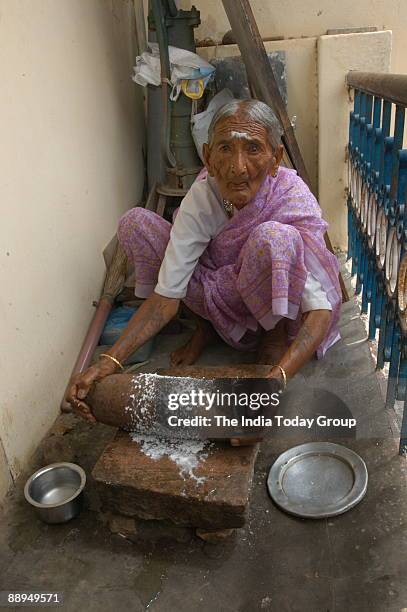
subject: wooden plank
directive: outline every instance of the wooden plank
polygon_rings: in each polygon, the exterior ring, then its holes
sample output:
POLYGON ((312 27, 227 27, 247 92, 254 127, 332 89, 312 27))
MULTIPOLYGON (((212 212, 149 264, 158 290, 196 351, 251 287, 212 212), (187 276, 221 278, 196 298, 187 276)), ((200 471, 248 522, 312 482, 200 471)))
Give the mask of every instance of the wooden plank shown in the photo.
MULTIPOLYGON (((283 128, 284 132, 282 140, 292 166, 296 169, 298 174, 308 186, 312 190, 309 176, 296 139, 292 125, 282 98, 271 66, 251 8, 249 0, 222 0, 223 5, 242 56, 250 83, 256 98, 264 102, 273 109, 283 128)), ((343 301, 348 301, 349 297, 341 273, 339 277, 343 301)), ((328 235, 325 242, 333 253, 328 235)))

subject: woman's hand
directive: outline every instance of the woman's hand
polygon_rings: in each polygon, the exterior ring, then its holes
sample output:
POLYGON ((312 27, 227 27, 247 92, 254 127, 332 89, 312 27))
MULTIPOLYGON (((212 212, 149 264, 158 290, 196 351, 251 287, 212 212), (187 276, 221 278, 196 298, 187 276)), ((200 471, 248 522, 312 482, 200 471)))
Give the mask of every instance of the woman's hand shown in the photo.
MULTIPOLYGON (((124 363, 127 357, 160 331, 177 313, 180 300, 162 296, 153 292, 143 303, 132 317, 123 333, 109 351, 119 362, 124 363)), ((84 401, 93 383, 98 381, 115 372, 117 367, 113 360, 106 358, 88 368, 84 373, 73 376, 66 395, 65 400, 72 405, 74 412, 91 422, 97 422, 89 407, 84 401)))
POLYGON ((72 377, 65 399, 72 407, 74 412, 86 420, 92 422, 96 422, 96 420, 87 404, 83 401, 86 397, 90 389, 94 383, 101 380, 106 376, 112 374, 116 371, 116 367, 115 363, 105 359, 91 366, 81 374, 77 374, 72 377))

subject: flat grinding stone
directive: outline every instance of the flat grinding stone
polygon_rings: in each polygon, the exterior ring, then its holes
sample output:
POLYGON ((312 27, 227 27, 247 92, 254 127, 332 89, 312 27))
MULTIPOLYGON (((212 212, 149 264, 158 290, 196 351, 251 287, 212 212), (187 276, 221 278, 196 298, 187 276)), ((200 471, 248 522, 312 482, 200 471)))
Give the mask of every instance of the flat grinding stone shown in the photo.
POLYGON ((197 365, 178 367, 162 368, 158 370, 158 374, 169 376, 185 376, 195 378, 240 378, 261 378, 266 377, 270 372, 270 365, 248 364, 236 364, 227 366, 221 365, 217 366, 205 365, 197 365))
POLYGON ((92 474, 97 484, 103 511, 108 511, 127 516, 145 519, 166 519, 178 524, 210 529, 224 529, 244 526, 258 445, 243 447, 232 447, 227 443, 214 443, 204 452, 208 454, 193 471, 195 478, 181 475, 179 466, 166 455, 156 460, 143 453, 138 442, 134 442, 126 432, 119 430, 113 441, 107 446, 94 467, 92 474))

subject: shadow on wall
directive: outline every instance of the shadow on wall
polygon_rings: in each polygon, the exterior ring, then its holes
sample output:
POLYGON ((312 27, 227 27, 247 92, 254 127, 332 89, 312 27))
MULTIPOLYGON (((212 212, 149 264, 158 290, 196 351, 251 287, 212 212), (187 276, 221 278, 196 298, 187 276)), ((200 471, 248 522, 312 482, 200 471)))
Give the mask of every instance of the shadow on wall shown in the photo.
POLYGON ((3 443, 0 438, 0 509, 2 500, 13 483, 13 479, 4 449, 3 443))
POLYGON ((108 65, 111 78, 109 85, 114 93, 120 115, 127 117, 130 126, 134 116, 134 108, 130 101, 125 89, 120 85, 124 81, 128 81, 128 87, 134 90, 135 103, 139 106, 140 125, 136 126, 140 129, 144 119, 144 114, 141 95, 137 96, 137 90, 131 78, 133 68, 137 54, 137 45, 135 27, 135 18, 132 3, 100 3, 100 9, 95 13, 94 27, 103 34, 103 39, 106 44, 104 57, 100 58, 102 62, 108 65), (117 69, 120 65, 121 72, 120 79, 117 79, 117 69), (118 50, 120 51, 120 61, 117 60, 118 50))

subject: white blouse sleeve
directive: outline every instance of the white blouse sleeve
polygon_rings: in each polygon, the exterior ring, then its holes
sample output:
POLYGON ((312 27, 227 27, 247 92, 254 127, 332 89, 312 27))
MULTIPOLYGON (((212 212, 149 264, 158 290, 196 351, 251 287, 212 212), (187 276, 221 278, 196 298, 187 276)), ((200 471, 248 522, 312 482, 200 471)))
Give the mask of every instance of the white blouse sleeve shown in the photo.
POLYGON ((301 300, 301 311, 306 312, 323 309, 326 310, 332 310, 332 307, 320 283, 315 276, 308 272, 301 300))
POLYGON ((158 282, 155 288, 155 292, 165 297, 180 299, 186 296, 188 284, 200 257, 210 241, 218 232, 227 219, 215 192, 206 180, 195 182, 183 200, 171 230, 170 238, 159 273, 158 282))

